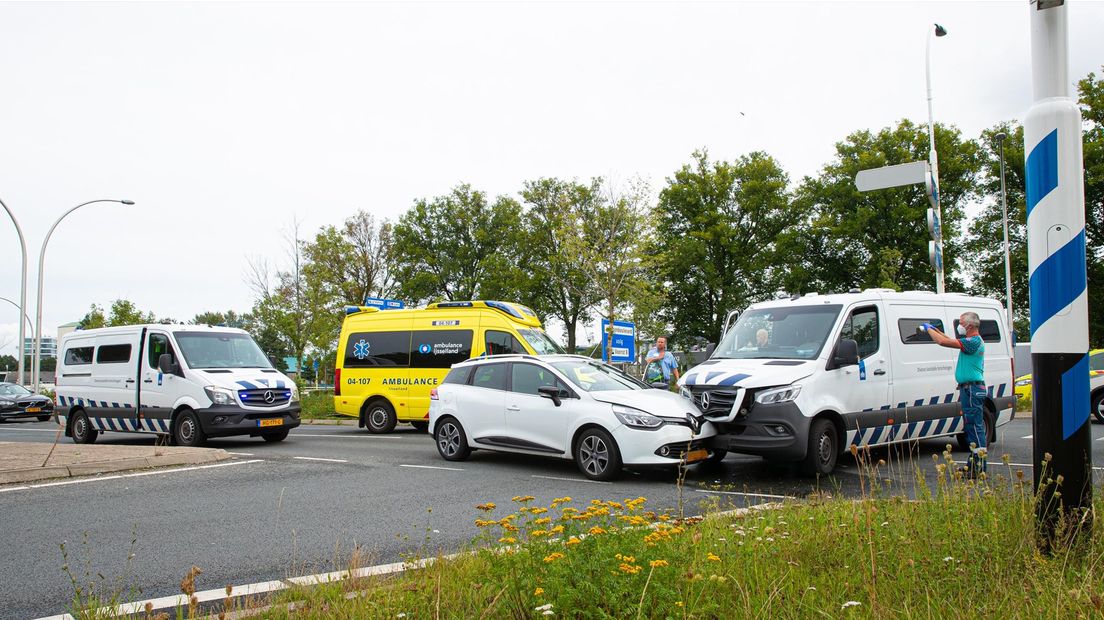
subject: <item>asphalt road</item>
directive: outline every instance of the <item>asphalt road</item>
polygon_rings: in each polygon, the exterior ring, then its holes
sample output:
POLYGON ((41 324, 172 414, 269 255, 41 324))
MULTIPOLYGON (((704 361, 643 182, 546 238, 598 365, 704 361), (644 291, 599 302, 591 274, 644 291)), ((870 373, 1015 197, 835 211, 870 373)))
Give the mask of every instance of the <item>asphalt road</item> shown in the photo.
MULTIPOLYGON (((860 470, 852 456, 844 456, 837 474, 819 481, 803 478, 790 468, 769 464, 759 458, 732 455, 714 469, 691 467, 681 492, 671 471, 630 472, 614 483, 587 482, 568 461, 478 451, 461 464, 441 460, 429 436, 402 425, 394 434, 379 437, 350 426, 311 426, 295 429, 284 443, 270 444, 251 438, 213 440, 210 445, 234 452, 237 459, 214 467, 172 470, 101 480, 87 478, 73 484, 21 489, 0 486, 0 618, 35 617, 63 612, 74 594, 59 545, 65 541, 71 569, 79 583, 111 591, 125 569, 127 554, 135 553, 123 583, 138 589, 122 592, 124 601, 177 594, 183 573, 194 564, 204 569, 196 586, 207 589, 345 568, 352 545, 361 545, 366 563, 394 562, 409 554, 457 551, 477 535, 475 504, 489 500, 508 508, 514 495, 532 495, 545 504, 557 496, 571 496, 577 503, 644 496, 652 510, 699 512, 704 500, 717 499, 723 507, 740 507, 791 497, 800 499, 817 490, 843 496, 861 495, 860 470)), ((912 450, 877 450, 871 458, 888 460, 877 476, 891 492, 912 493, 916 466, 934 480, 932 456, 941 454, 945 441, 928 440, 912 450)), ((1027 469, 1031 459, 1030 420, 1017 420, 1002 429, 993 460, 1007 453, 1015 469, 1027 469)), ((52 441, 52 423, 0 424, 0 441, 52 441)), ((103 433, 100 442, 141 444, 153 442, 147 436, 103 433)), ((1094 462, 1104 465, 1104 425, 1093 425, 1094 462)))

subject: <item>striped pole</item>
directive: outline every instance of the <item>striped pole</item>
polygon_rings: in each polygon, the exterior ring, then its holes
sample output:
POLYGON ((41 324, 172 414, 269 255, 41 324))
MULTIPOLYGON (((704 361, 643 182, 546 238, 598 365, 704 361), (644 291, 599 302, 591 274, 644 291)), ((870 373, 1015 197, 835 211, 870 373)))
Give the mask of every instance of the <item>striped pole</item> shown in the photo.
POLYGON ((1067 8, 1060 2, 1029 1, 1032 52, 1034 102, 1024 121, 1026 164, 1027 223, 1033 375, 1033 447, 1037 501, 1036 518, 1040 547, 1049 551, 1062 522, 1083 533, 1091 531, 1092 482, 1088 350, 1088 326, 1081 114, 1077 105, 1069 96, 1067 26, 1067 8))

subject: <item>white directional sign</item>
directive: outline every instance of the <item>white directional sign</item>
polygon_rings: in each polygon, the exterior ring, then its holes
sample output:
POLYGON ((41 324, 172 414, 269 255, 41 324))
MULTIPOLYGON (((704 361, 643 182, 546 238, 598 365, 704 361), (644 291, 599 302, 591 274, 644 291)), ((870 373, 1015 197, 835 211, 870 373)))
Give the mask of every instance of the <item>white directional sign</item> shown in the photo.
POLYGON ((868 191, 915 184, 924 183, 931 177, 928 163, 924 161, 918 161, 901 164, 859 171, 855 178, 856 188, 860 191, 868 191))

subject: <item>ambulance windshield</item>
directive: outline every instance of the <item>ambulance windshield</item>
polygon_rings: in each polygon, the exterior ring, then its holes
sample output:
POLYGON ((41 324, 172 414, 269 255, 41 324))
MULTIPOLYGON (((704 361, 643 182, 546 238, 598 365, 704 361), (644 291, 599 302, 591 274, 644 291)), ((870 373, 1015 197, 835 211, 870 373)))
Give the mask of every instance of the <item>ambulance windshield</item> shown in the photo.
POLYGON ((713 359, 815 359, 822 349, 843 306, 828 304, 802 306, 754 309, 744 312, 725 335, 712 355, 713 359))
POLYGON ((246 368, 271 368, 270 362, 249 335, 240 333, 212 332, 177 332, 175 336, 183 357, 190 368, 197 369, 246 368))
POLYGON ((517 328, 519 333, 538 355, 553 354, 560 354, 565 353, 563 349, 548 337, 548 336, 543 330, 530 328, 517 328))

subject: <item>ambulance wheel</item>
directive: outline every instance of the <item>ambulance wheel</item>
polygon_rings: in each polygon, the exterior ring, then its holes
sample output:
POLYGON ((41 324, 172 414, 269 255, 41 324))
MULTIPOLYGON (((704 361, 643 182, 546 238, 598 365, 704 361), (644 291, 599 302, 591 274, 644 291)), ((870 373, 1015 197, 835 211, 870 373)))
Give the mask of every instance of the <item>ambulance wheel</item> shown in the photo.
POLYGON ((87 416, 83 410, 79 410, 71 416, 71 436, 74 442, 78 444, 90 444, 94 442, 98 436, 98 432, 92 428, 87 416))
POLYGON ((1099 422, 1104 422, 1104 390, 1099 390, 1091 396, 1091 410, 1095 418, 1099 422))
POLYGON ((460 423, 454 417, 445 417, 439 421, 435 430, 434 437, 440 456, 448 461, 461 461, 467 459, 471 452, 470 448, 467 442, 466 435, 460 423))
POLYGON ((288 436, 289 432, 286 428, 284 430, 262 433, 261 437, 267 442, 271 442, 273 443, 282 441, 288 436))
POLYGON ((376 399, 368 404, 365 408, 364 415, 365 425, 372 434, 385 434, 393 431, 397 423, 397 418, 393 408, 387 400, 383 399, 376 399))
POLYGON ((417 431, 423 433, 428 430, 428 422, 424 421, 417 421, 413 422, 410 422, 411 426, 417 431))
POLYGON ((830 419, 821 418, 813 421, 809 433, 809 443, 806 456, 801 465, 802 472, 806 475, 828 475, 835 469, 839 452, 838 436, 835 425, 830 419))
POLYGON ((206 441, 206 437, 201 427, 195 414, 189 410, 184 410, 179 415, 173 428, 173 436, 175 445, 187 447, 201 447, 206 441))

